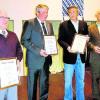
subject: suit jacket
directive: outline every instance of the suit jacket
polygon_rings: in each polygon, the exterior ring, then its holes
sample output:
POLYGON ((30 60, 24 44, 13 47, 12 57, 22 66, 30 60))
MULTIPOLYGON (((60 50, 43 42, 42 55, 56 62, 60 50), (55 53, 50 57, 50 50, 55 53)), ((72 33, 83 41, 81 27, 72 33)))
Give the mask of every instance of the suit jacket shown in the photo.
POLYGON ((91 50, 90 55, 90 60, 91 64, 94 63, 92 64, 98 65, 100 66, 100 54, 98 54, 93 51, 93 46, 99 46, 100 48, 100 33, 96 24, 91 24, 89 27, 90 39, 89 46, 91 50), (96 63, 97 64, 95 64, 95 63, 96 63))
MULTIPOLYGON (((64 22, 60 24, 59 31, 58 43, 60 44, 63 49, 63 59, 64 63, 73 64, 75 64, 77 56, 77 54, 76 53, 72 53, 68 52, 67 48, 69 47, 67 46, 71 46, 75 35, 75 33, 77 33, 75 29, 73 24, 72 24, 71 20, 67 20, 69 21, 64 21, 64 22)), ((87 23, 83 21, 79 21, 79 23, 78 34, 87 35, 88 35, 88 30, 87 23)), ((81 54, 80 57, 81 55, 81 59, 84 64, 85 60, 85 54, 81 54)))
MULTIPOLYGON (((37 19, 38 18, 34 18, 34 19, 29 20, 26 28, 25 31, 22 36, 21 41, 22 45, 25 47, 26 47, 27 51, 26 52, 26 64, 29 68, 33 69, 35 68, 39 68, 45 64, 43 63, 47 63, 49 66, 51 63, 51 56, 49 56, 46 58, 40 55, 40 50, 43 49, 44 49, 44 39, 41 27, 37 19)), ((53 28, 50 22, 48 21, 46 21, 47 31, 48 29, 48 35, 54 35, 53 30, 53 28)))

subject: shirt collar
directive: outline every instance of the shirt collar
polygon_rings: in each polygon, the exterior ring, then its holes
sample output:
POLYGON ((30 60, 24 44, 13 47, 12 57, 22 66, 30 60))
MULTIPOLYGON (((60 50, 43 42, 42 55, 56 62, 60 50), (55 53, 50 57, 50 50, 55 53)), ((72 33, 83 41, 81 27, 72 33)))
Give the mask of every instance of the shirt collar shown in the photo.
POLYGON ((77 24, 78 26, 79 21, 77 20, 76 22, 71 20, 71 21, 73 24, 77 24))
POLYGON ((43 23, 45 24, 45 20, 44 22, 40 22, 42 21, 37 17, 37 19, 40 24, 43 23))
POLYGON ((6 38, 8 34, 7 30, 1 30, 0 28, 0 34, 4 35, 3 34, 2 31, 5 31, 5 36, 6 38))
POLYGON ((1 35, 2 31, 0 28, 0 33, 1 35))

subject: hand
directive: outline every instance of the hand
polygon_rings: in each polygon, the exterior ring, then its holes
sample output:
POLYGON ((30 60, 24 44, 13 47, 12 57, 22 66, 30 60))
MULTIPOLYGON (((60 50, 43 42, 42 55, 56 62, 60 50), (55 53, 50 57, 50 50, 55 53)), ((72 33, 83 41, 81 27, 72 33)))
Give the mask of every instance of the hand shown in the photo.
POLYGON ((96 46, 93 47, 93 48, 96 53, 100 54, 100 47, 96 46))
POLYGON ((44 57, 47 57, 48 55, 45 50, 41 49, 40 51, 40 55, 44 57))
POLYGON ((88 35, 84 35, 87 37, 87 42, 89 42, 90 37, 88 35))
POLYGON ((87 44, 89 42, 90 38, 91 37, 87 36, 87 44))
POLYGON ((71 47, 69 45, 67 49, 70 53, 71 50, 71 47))
POLYGON ((72 51, 70 46, 69 45, 67 49, 70 53, 74 53, 76 52, 72 51))

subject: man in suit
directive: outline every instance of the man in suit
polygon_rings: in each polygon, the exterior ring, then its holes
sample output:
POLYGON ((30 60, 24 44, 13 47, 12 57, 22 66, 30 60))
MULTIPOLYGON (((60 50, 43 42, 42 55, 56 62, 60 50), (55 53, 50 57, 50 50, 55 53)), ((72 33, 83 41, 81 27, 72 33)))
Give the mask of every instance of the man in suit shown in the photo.
MULTIPOLYGON (((22 49, 18 39, 15 33, 7 30, 7 26, 9 19, 8 15, 7 15, 6 11, 2 10, 0 10, 0 59, 5 59, 16 58, 17 60, 17 65, 18 69, 20 69, 19 62, 21 61, 23 53, 22 55, 22 49)), ((17 91, 17 86, 10 86, 12 87, 5 88, 1 90, 0 91, 0 100, 18 100, 17 91)))
POLYGON ((96 12, 96 16, 97 22, 95 24, 91 24, 89 27, 90 39, 89 46, 91 51, 90 54, 90 63, 92 74, 92 86, 93 92, 92 90, 93 97, 94 99, 92 100, 100 100, 100 95, 99 84, 98 83, 100 79, 100 11, 98 11, 96 12))
POLYGON ((52 24, 48 21, 46 21, 48 14, 48 10, 49 10, 48 6, 43 4, 40 4, 36 6, 36 16, 35 18, 28 21, 28 24, 22 37, 22 45, 27 48, 26 57, 26 64, 28 68, 28 100, 34 100, 38 99, 36 98, 37 94, 36 96, 37 90, 37 82, 38 78, 39 78, 40 96, 40 100, 47 100, 48 96, 48 90, 49 74, 49 66, 51 65, 52 61, 51 56, 47 54, 47 53, 44 48, 44 35, 53 35, 54 33, 53 34, 53 29, 52 24), (42 26, 42 23, 44 23, 44 26, 42 26), (45 30, 44 28, 45 26, 45 30))
POLYGON ((71 47, 75 34, 81 34, 85 36, 86 35, 88 35, 88 28, 86 22, 78 20, 78 8, 75 6, 71 6, 67 8, 69 9, 68 10, 69 20, 65 21, 61 23, 59 29, 59 33, 58 42, 63 49, 63 56, 64 68, 65 84, 65 91, 64 100, 73 100, 72 85, 72 78, 74 74, 74 70, 75 71, 76 83, 76 99, 79 100, 85 100, 84 95, 84 82, 85 66, 85 51, 84 54, 77 53, 73 53, 71 50, 71 47))

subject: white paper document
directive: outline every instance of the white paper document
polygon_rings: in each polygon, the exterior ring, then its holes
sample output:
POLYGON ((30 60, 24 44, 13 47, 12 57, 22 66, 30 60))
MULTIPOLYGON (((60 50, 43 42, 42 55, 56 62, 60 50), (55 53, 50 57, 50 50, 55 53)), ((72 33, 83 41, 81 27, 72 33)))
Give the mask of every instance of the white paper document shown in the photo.
POLYGON ((84 54, 86 48, 87 42, 89 39, 90 38, 86 35, 76 34, 73 41, 71 49, 71 52, 75 53, 79 53, 84 54))
POLYGON ((18 74, 17 70, 16 59, 3 59, 5 60, 0 60, 0 88, 3 88, 8 87, 13 85, 17 85, 19 83, 18 74))
POLYGON ((49 54, 57 54, 57 45, 55 36, 44 36, 45 48, 45 49, 48 55, 49 54))

